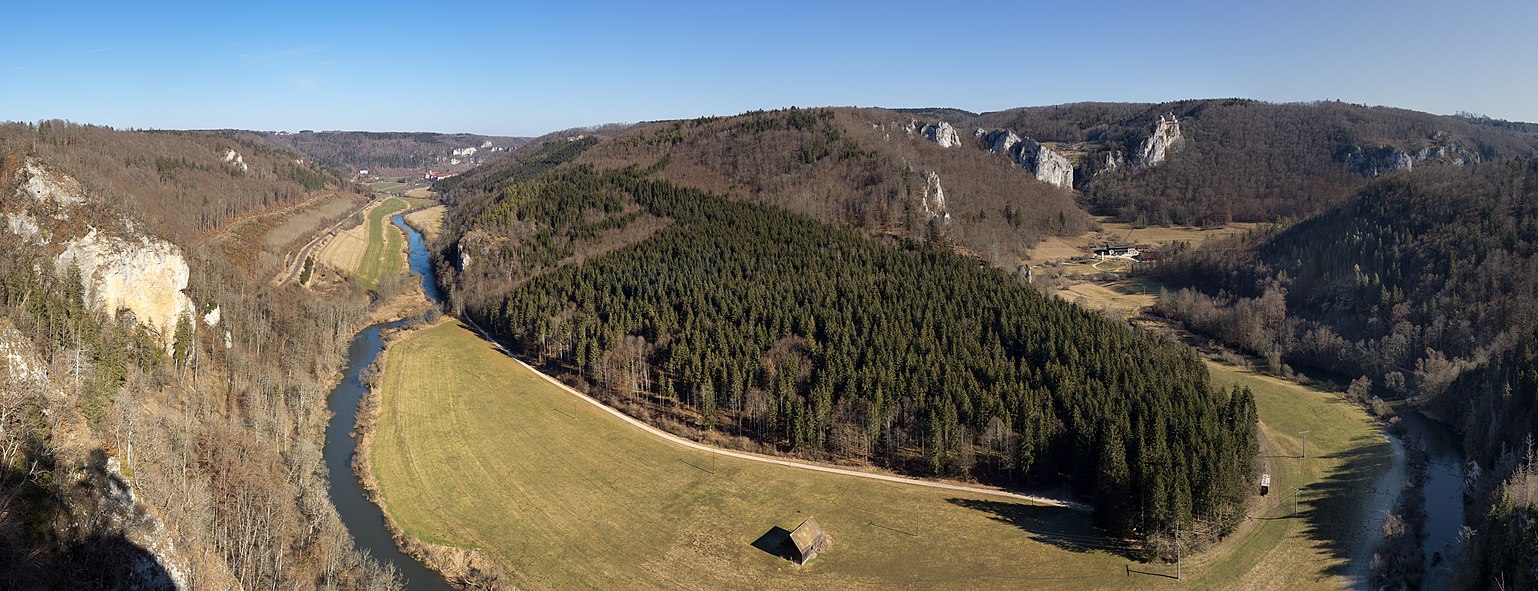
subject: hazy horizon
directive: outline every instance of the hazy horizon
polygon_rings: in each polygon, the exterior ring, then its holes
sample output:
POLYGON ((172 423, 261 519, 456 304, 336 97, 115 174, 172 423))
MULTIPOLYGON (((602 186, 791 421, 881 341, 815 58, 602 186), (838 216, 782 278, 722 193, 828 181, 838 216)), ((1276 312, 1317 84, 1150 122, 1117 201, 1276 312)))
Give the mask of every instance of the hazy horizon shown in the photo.
POLYGON ((31 22, 0 39, 0 48, 12 58, 0 71, 19 91, 0 96, 0 120, 59 119, 137 129, 206 129, 408 131, 534 136, 560 129, 800 106, 952 107, 976 112, 1076 102, 1156 102, 1200 98, 1242 97, 1271 102, 1333 100, 1446 114, 1464 111, 1509 120, 1538 121, 1538 79, 1525 59, 1523 27, 1538 19, 1538 4, 1501 1, 1455 12, 1428 3, 1303 3, 1273 7, 1198 1, 1175 7, 1110 1, 1089 15, 1071 6, 979 3, 946 6, 942 15, 930 4, 891 3, 857 6, 792 2, 767 7, 681 3, 658 6, 514 6, 469 2, 444 11, 433 5, 393 2, 351 6, 281 3, 254 14, 232 5, 180 7, 44 5, 31 22))

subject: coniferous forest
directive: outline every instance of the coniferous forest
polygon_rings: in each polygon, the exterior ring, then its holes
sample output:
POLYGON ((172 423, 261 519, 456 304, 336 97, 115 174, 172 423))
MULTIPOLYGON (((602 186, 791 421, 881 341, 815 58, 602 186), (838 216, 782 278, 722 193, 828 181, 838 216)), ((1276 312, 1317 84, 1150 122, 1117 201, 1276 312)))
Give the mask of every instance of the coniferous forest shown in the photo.
POLYGON ((929 243, 871 236, 772 207, 741 202, 651 179, 636 169, 601 172, 585 166, 568 166, 514 182, 464 215, 456 232, 509 237, 473 251, 446 251, 461 267, 453 293, 474 293, 482 264, 520 274, 503 295, 468 302, 465 311, 529 359, 562 369, 600 395, 653 408, 701 429, 738 435, 792 454, 867 461, 905 471, 1039 485, 1065 478, 1095 506, 1098 524, 1129 535, 1162 532, 1175 522, 1200 522, 1215 531, 1231 527, 1249 493, 1256 451, 1256 413, 1251 393, 1215 388, 1195 353, 1041 294, 1016 277, 929 243), (646 238, 579 262, 569 259, 581 243, 617 233, 642 214, 670 221, 646 238))

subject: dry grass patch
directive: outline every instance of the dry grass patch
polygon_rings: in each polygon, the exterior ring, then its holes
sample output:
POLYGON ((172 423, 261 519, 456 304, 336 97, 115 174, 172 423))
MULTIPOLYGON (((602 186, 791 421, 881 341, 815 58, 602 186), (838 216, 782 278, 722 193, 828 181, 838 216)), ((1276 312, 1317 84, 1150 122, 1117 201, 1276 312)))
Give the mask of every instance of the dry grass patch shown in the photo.
POLYGON ((425 240, 430 243, 441 231, 444 217, 446 210, 446 206, 436 205, 410 213, 404 216, 404 220, 423 234, 425 240))
POLYGON ((1032 265, 1039 265, 1093 255, 1094 246, 1108 242, 1132 242, 1144 245, 1161 246, 1176 242, 1186 242, 1195 246, 1210 240, 1240 234, 1254 228, 1260 224, 1237 222, 1215 228, 1183 227, 1176 226, 1166 227, 1138 227, 1125 223, 1109 221, 1103 217, 1098 219, 1102 230, 1066 237, 1050 237, 1032 247, 1025 262, 1032 265))
POLYGON ((335 194, 313 201, 307 206, 285 216, 268 231, 264 240, 267 250, 271 252, 279 252, 287 249, 301 240, 306 240, 314 234, 340 219, 363 202, 363 196, 353 193, 335 194))
POLYGON ((355 272, 357 268, 368 243, 368 234, 366 224, 361 224, 352 228, 340 232, 328 239, 326 243, 320 247, 314 256, 317 262, 328 266, 342 273, 350 275, 355 272))
POLYGON ((1130 278, 1106 283, 1085 282, 1072 284, 1056 293, 1060 298, 1077 303, 1084 308, 1101 312, 1118 319, 1127 319, 1141 314, 1144 308, 1153 305, 1156 299, 1156 288, 1148 280, 1141 278, 1130 278))
POLYGON ((364 212, 364 222, 359 226, 340 232, 328 240, 315 256, 317 261, 341 272, 352 274, 365 289, 373 289, 381 278, 392 274, 406 272, 405 234, 390 221, 390 217, 415 205, 425 204, 422 200, 391 197, 378 202, 364 212))

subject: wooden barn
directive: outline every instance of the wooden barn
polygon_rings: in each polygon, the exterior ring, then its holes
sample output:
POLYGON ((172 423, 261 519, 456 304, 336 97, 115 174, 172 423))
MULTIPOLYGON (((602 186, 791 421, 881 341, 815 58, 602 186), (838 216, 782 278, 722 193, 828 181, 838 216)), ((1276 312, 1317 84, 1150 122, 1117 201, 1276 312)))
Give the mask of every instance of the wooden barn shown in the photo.
POLYGON ((790 559, 798 564, 804 564, 814 558, 819 550, 825 547, 828 538, 814 517, 808 517, 787 536, 782 543, 783 548, 790 559))

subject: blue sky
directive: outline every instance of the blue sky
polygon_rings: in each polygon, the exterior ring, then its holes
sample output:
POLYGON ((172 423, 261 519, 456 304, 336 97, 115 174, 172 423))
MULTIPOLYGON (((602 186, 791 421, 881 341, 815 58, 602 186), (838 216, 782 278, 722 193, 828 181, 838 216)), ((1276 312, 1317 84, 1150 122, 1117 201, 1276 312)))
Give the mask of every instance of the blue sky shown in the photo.
POLYGON ((1334 99, 1444 113, 1467 111, 1514 120, 1538 121, 1538 73, 1531 38, 1538 2, 1301 1, 1151 2, 801 2, 394 2, 340 3, 312 2, 88 3, 59 1, 11 7, 0 43, 0 120, 62 119, 135 128, 194 128, 408 130, 526 135, 591 124, 688 117, 794 105, 947 106, 979 111, 1077 101, 1147 101, 1236 96, 1275 101, 1334 99))

